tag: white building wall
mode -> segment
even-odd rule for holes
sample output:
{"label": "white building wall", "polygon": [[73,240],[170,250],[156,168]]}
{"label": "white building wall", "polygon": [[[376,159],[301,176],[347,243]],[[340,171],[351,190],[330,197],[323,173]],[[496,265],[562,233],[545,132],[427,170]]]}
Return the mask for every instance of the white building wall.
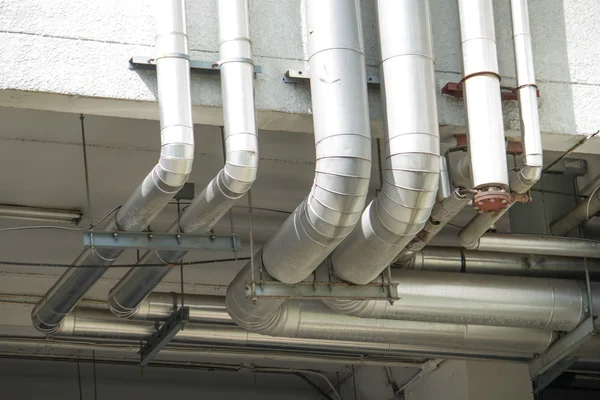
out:
{"label": "white building wall", "polygon": [[[127,60],[134,54],[153,55],[154,19],[151,0],[77,0],[0,0],[0,90],[0,105],[132,117],[157,118],[155,99],[156,85],[154,72],[127,70]],[[537,75],[541,93],[540,110],[546,150],[564,150],[578,139],[562,136],[591,133],[598,128],[597,106],[600,102],[600,35],[594,24],[600,17],[600,3],[595,0],[530,0],[531,19]],[[307,85],[284,84],[281,78],[287,69],[304,69],[305,49],[303,38],[303,0],[250,0],[253,43],[256,63],[264,67],[256,82],[256,98],[261,129],[308,132],[312,130],[310,115],[310,94]],[[457,4],[452,0],[431,0],[437,76],[439,89],[447,82],[461,80],[461,70]],[[189,0],[187,4],[191,54],[195,58],[215,61],[218,57],[216,0]],[[192,91],[196,123],[221,124],[219,77],[194,75]],[[495,5],[500,68],[504,86],[515,86],[509,7],[507,0],[496,0]],[[362,0],[362,12],[369,74],[376,74],[379,60],[374,0]],[[465,121],[462,101],[439,95],[438,106],[443,133],[463,132]],[[380,135],[382,130],[379,90],[372,88],[369,93],[375,135]],[[505,123],[510,135],[518,135],[519,121],[516,105],[505,103]],[[582,151],[600,153],[600,141],[591,141]]]}

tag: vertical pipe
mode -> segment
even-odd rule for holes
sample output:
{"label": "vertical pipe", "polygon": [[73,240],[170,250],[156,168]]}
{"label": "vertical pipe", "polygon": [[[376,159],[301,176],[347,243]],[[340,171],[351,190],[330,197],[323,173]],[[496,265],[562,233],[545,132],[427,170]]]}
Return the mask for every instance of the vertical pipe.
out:
{"label": "vertical pipe", "polygon": [[356,284],[366,284],[376,278],[406,246],[423,227],[428,220],[437,197],[440,165],[439,130],[437,115],[434,65],[428,0],[377,0],[382,61],[380,67],[383,82],[381,86],[386,126],[384,152],[384,179],[381,193],[366,209],[357,227],[332,254],[332,264],[337,277]]}
{"label": "vertical pipe", "polygon": [[510,189],[521,194],[525,193],[540,179],[543,166],[543,153],[538,110],[537,88],[535,76],[531,34],[530,29],[528,6],[528,0],[510,0],[511,8],[514,48],[517,76],[517,89],[521,119],[521,129],[524,148],[524,166],[520,170],[510,172]]}
{"label": "vertical pipe", "polygon": [[[194,152],[194,140],[191,104],[189,62],[184,0],[157,0],[157,30],[156,43],[157,55],[156,60],[161,133],[161,152],[159,162],[132,195],[118,211],[114,220],[104,229],[114,231],[142,231],[154,219],[186,182],[191,172]],[[59,279],[34,308],[32,312],[32,320],[35,327],[42,332],[50,334],[58,329],[62,320],[105,272],[105,268],[76,268],[81,265],[109,266],[122,254],[123,250],[99,249],[85,249],[72,265]]]}
{"label": "vertical pipe", "polygon": [[[221,170],[185,210],[178,221],[172,225],[169,231],[187,233],[195,231],[209,231],[251,187],[256,178],[259,158],[258,147],[258,135],[256,126],[254,92],[254,71],[251,47],[248,0],[219,0],[219,27],[221,83],[223,103],[224,125],[225,166]],[[154,289],[171,269],[170,265],[149,267],[143,266],[132,268],[110,291],[108,300],[111,310],[119,316],[128,317],[145,297]],[[180,261],[187,251],[148,251],[137,264],[174,264]]]}
{"label": "vertical pipe", "polygon": [[467,112],[469,150],[471,162],[471,170],[474,188],[481,189],[490,187],[501,188],[508,188],[508,175],[505,151],[504,130],[500,88],[500,78],[497,58],[492,0],[458,0],[462,46],[462,50],[464,77],[463,82]]}

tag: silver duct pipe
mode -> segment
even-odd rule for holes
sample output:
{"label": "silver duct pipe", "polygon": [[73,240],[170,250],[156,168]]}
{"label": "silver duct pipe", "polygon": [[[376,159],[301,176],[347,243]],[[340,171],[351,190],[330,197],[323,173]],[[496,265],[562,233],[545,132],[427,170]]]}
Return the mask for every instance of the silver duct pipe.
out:
{"label": "silver duct pipe", "polygon": [[591,240],[572,238],[537,235],[507,234],[497,234],[485,234],[473,245],[468,248],[469,250],[488,251],[493,252],[531,254],[572,257],[586,258],[600,258],[600,242]]}
{"label": "silver duct pipe", "polygon": [[512,25],[517,78],[517,89],[521,119],[521,128],[524,151],[524,164],[522,168],[516,171],[511,171],[509,178],[511,190],[520,194],[526,193],[541,177],[543,165],[543,152],[538,110],[537,89],[535,76],[531,34],[530,29],[528,5],[528,0],[511,0]]}
{"label": "silver duct pipe", "polygon": [[[194,153],[194,142],[190,87],[190,77],[184,0],[166,0],[157,2],[157,18],[156,55],[158,91],[161,129],[161,154],[157,164],[132,195],[117,212],[114,220],[104,228],[110,231],[141,231],[154,219],[186,182],[191,172]],[[76,268],[81,265],[111,265],[120,255],[123,250],[85,249],[70,267],[59,279],[40,301],[32,311],[32,320],[35,328],[50,335],[56,330],[63,319],[106,270],[101,268]]]}
{"label": "silver duct pipe", "polygon": [[384,180],[380,195],[367,206],[357,227],[332,253],[331,260],[336,277],[357,284],[368,284],[383,271],[417,234],[428,220],[436,200],[439,183],[440,158],[439,129],[437,117],[435,80],[428,0],[377,0],[382,61],[380,66],[386,125],[384,152]]}
{"label": "silver duct pipe", "polygon": [[[385,301],[369,300],[328,300],[324,302],[334,310],[341,313],[364,318],[378,318],[411,321],[423,321],[500,326],[522,327],[563,331],[572,331],[586,318],[589,309],[587,292],[584,282],[553,279],[479,275],[401,270],[392,271],[392,282],[398,282],[397,287],[401,299],[391,304]],[[600,306],[600,294],[595,300]]]}
{"label": "silver duct pipe", "polygon": [[[391,267],[415,270],[495,275],[520,276],[571,279],[585,279],[585,259],[579,258],[525,254],[500,253],[477,251],[471,251],[459,248],[437,247],[427,247],[396,263]],[[600,277],[600,259],[587,259],[587,267],[592,277]]]}
{"label": "silver duct pipe", "polygon": [[[257,260],[257,273],[264,270],[262,279],[272,279],[267,275],[286,283],[296,283],[308,277],[315,269],[352,230],[360,218],[367,196],[371,171],[371,144],[366,82],[366,72],[360,16],[360,5],[358,0],[331,0],[327,1],[307,0],[306,9],[308,32],[309,61],[316,149],[316,168],[314,184],[309,195],[264,246]],[[276,312],[282,300],[262,301],[255,305],[245,296],[245,285],[252,277],[249,263],[236,277],[227,290],[227,304],[230,315],[242,326],[249,327],[254,323],[260,323]]]}
{"label": "silver duct pipe", "polygon": [[[251,187],[256,178],[259,159],[254,97],[254,73],[251,48],[248,4],[248,0],[219,0],[219,26],[221,81],[223,103],[226,158],[224,167],[208,185],[183,212],[179,219],[171,227],[168,231],[187,233],[197,231],[208,232]],[[132,268],[110,291],[108,300],[110,308],[117,316],[128,317],[138,305],[160,282],[172,268],[166,265],[162,267],[149,267],[143,266]],[[148,251],[137,264],[176,264],[188,253],[183,251]]]}
{"label": "silver duct pipe", "polygon": [[472,179],[474,188],[479,189],[490,188],[508,188],[508,176],[505,150],[504,129],[500,90],[500,82],[495,37],[494,21],[492,0],[458,0],[462,46],[462,52],[464,76],[463,83],[468,123],[468,137]]}
{"label": "silver duct pipe", "polygon": [[438,204],[442,202],[447,198],[451,196],[453,192],[452,183],[446,157],[440,156],[440,176],[437,200]]}
{"label": "silver duct pipe", "polygon": [[471,193],[465,193],[459,189],[455,189],[453,193],[442,202],[437,204],[433,207],[431,215],[425,226],[408,246],[406,254],[423,249],[436,235],[466,207],[473,197]]}
{"label": "silver duct pipe", "polygon": [[[213,325],[205,318],[198,320],[203,324],[195,324],[193,308],[203,308],[203,296],[186,296],[185,301],[191,312],[191,323],[173,339],[173,344],[187,344],[266,350],[284,350],[288,352],[315,352],[351,355],[376,355],[391,356],[410,353],[425,354],[452,354],[460,356],[474,356],[480,353],[503,354],[507,356],[515,354],[529,354],[542,352],[557,338],[552,332],[525,328],[495,327],[455,324],[365,319],[341,315],[316,302],[309,304],[290,301],[283,306],[284,314],[289,316],[288,324],[279,324],[275,332],[279,338],[246,331],[236,326]],[[106,312],[92,310],[78,309],[66,318],[56,336],[136,340],[142,340],[154,332],[154,323],[119,319]]]}
{"label": "silver duct pipe", "polygon": [[589,198],[582,202],[576,207],[561,218],[553,222],[550,226],[550,231],[553,235],[562,236],[567,234],[579,226],[584,224],[600,212],[600,187],[597,187],[592,193]]}
{"label": "silver duct pipe", "polygon": [[[543,153],[538,111],[537,89],[535,76],[527,0],[510,0],[511,8],[514,46],[518,87],[518,92],[521,120],[521,129],[525,154],[523,168],[510,172],[510,189],[519,194],[525,194],[540,179],[543,166]],[[497,221],[505,214],[513,204],[509,204],[505,209],[496,212],[483,213],[475,217],[458,235],[463,246],[469,248]]]}

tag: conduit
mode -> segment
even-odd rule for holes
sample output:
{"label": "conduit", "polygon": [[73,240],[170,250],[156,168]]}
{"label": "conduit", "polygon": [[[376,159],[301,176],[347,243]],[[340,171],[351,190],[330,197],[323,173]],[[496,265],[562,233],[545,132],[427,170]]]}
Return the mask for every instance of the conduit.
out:
{"label": "conduit", "polygon": [[[178,220],[170,227],[169,232],[187,233],[197,231],[208,232],[251,187],[256,178],[259,159],[254,97],[254,70],[252,58],[249,19],[248,0],[219,0],[219,27],[221,78],[224,120],[226,158],[224,167],[184,211]],[[166,265],[155,267],[142,266],[133,268],[111,289],[108,300],[110,308],[117,315],[127,317],[134,311],[138,305],[160,282],[172,268]],[[186,255],[186,251],[159,251],[148,251],[137,264],[176,264]]]}
{"label": "conduit", "polygon": [[[158,163],[133,194],[117,212],[115,218],[104,230],[113,231],[142,231],[154,219],[186,182],[191,172],[194,152],[194,141],[190,89],[190,76],[184,0],[157,0],[157,17],[156,56],[158,91],[161,131],[161,155]],[[86,293],[107,270],[102,268],[76,268],[80,265],[111,265],[121,254],[123,250],[86,249],[78,257],[73,264],[59,279],[39,302],[32,312],[33,325],[40,331],[50,334],[57,329],[63,319]]]}
{"label": "conduit", "polygon": [[[401,270],[392,271],[392,281],[396,282],[400,299],[392,304],[386,301],[368,300],[330,300],[324,301],[334,310],[342,313],[365,318],[377,318],[410,321],[426,321],[446,323],[459,323],[496,326],[521,327],[567,331],[573,330],[587,317],[588,299],[585,283],[576,281],[553,279],[433,272]],[[600,305],[600,294],[593,300]]]}
{"label": "conduit", "polygon": [[386,125],[384,152],[384,182],[378,197],[367,206],[357,227],[332,253],[331,260],[336,277],[357,284],[368,284],[381,273],[419,232],[428,220],[436,200],[440,177],[439,138],[436,101],[436,89],[428,0],[377,0],[382,61],[379,67],[383,81],[381,85]]}
{"label": "conduit", "polygon": [[[371,144],[366,82],[366,73],[360,17],[360,4],[358,0],[307,0],[306,5],[310,74],[316,154],[315,179],[309,195],[288,218],[263,248],[256,258],[255,280],[275,279],[287,283],[297,283],[308,277],[314,270],[352,230],[359,220],[365,204],[371,171]],[[245,294],[245,284],[253,279],[249,262],[230,284],[227,293],[227,308],[233,319],[241,326],[253,329],[276,312],[283,300],[260,301],[255,305]]]}

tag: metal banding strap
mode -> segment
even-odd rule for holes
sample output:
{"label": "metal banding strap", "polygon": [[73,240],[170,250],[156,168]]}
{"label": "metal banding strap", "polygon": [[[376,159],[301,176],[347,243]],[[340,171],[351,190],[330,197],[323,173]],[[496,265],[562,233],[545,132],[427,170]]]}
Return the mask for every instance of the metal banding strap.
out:
{"label": "metal banding strap", "polygon": [[189,61],[190,59],[189,55],[182,53],[163,53],[153,58],[154,61],[164,58],[178,58],[185,59]]}
{"label": "metal banding strap", "polygon": [[254,65],[254,61],[252,59],[243,57],[233,57],[235,58],[231,58],[224,60],[220,60],[215,63],[214,66],[220,66],[226,63],[236,62],[247,63],[253,65]]}

